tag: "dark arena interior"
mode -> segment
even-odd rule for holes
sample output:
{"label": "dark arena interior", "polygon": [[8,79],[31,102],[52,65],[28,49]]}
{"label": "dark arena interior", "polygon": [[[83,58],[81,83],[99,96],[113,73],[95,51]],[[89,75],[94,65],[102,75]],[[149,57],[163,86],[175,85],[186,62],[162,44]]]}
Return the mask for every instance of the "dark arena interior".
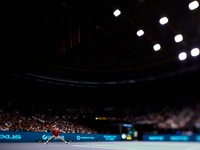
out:
{"label": "dark arena interior", "polygon": [[[2,84],[2,99],[0,103],[0,150],[6,150],[58,149],[79,150],[114,149],[127,150],[200,150],[200,28],[200,15],[199,0],[51,0],[31,1],[10,1],[5,4],[6,16],[4,17],[6,38],[6,53],[2,53],[3,59]],[[66,133],[59,133],[60,137],[71,144],[66,144],[56,139],[45,145],[44,143],[53,136],[52,131],[53,127]]]}

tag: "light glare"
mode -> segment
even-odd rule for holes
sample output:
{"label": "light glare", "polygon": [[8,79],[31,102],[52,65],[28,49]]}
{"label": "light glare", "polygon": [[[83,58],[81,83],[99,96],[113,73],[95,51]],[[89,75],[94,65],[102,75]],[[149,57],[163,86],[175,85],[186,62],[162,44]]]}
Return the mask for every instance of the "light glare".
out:
{"label": "light glare", "polygon": [[194,57],[198,56],[200,54],[200,50],[197,48],[195,48],[191,50],[191,55]]}
{"label": "light glare", "polygon": [[183,40],[183,36],[181,34],[177,34],[179,35],[176,35],[174,39],[176,43],[181,42]]}
{"label": "light glare", "polygon": [[161,25],[163,25],[167,23],[168,23],[168,18],[166,17],[164,17],[159,20],[159,21]]}
{"label": "light glare", "polygon": [[137,30],[137,36],[139,36],[139,37],[143,35],[144,35],[144,31],[143,30],[139,30],[138,32]]}
{"label": "light glare", "polygon": [[199,5],[198,1],[194,1],[189,4],[189,9],[192,10],[193,10],[199,7]]}
{"label": "light glare", "polygon": [[186,59],[187,58],[187,54],[185,52],[181,52],[183,53],[180,53],[178,57],[179,57],[179,61],[180,59],[181,61]]}
{"label": "light glare", "polygon": [[153,47],[154,51],[159,51],[161,48],[160,44],[155,44]]}
{"label": "light glare", "polygon": [[118,9],[116,9],[113,13],[115,17],[118,17],[121,13],[122,12]]}

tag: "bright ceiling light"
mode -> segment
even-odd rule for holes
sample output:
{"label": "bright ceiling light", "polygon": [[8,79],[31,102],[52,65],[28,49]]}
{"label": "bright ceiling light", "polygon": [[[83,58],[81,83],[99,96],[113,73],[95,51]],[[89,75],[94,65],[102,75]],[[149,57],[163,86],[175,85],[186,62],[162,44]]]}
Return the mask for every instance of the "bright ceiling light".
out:
{"label": "bright ceiling light", "polygon": [[180,53],[178,57],[179,57],[179,60],[185,60],[187,58],[187,54],[185,52],[181,52],[183,53]]}
{"label": "bright ceiling light", "polygon": [[121,14],[121,11],[118,9],[116,9],[113,13],[114,16],[117,17]]}
{"label": "bright ceiling light", "polygon": [[159,20],[159,21],[161,25],[163,25],[167,23],[168,23],[168,18],[166,17],[164,17]]}
{"label": "bright ceiling light", "polygon": [[160,44],[155,44],[153,47],[154,51],[159,51],[161,48]]}
{"label": "bright ceiling light", "polygon": [[139,37],[143,35],[144,35],[144,31],[143,30],[139,30],[138,32],[137,30],[137,36],[139,36]]}
{"label": "bright ceiling light", "polygon": [[200,53],[200,52],[199,48],[195,48],[191,50],[191,55],[194,57],[198,56]]}
{"label": "bright ceiling light", "polygon": [[190,10],[193,10],[199,7],[199,5],[198,1],[195,1],[191,2],[188,6]]}
{"label": "bright ceiling light", "polygon": [[183,40],[183,36],[180,34],[179,34],[175,36],[174,39],[176,43],[181,42]]}

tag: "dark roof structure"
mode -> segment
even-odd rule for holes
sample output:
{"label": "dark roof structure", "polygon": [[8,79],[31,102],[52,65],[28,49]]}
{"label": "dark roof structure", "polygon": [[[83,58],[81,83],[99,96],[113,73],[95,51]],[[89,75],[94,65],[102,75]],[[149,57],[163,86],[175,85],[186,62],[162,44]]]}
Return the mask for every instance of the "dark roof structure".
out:
{"label": "dark roof structure", "polygon": [[[128,83],[131,84],[144,81],[148,81],[165,78],[182,74],[187,74],[191,72],[199,72],[200,68],[200,56],[192,57],[190,53],[193,48],[200,48],[200,13],[199,8],[191,11],[188,6],[191,0],[92,0],[76,0],[36,1],[27,1],[12,3],[8,8],[9,15],[8,17],[8,26],[10,33],[10,44],[12,48],[8,50],[6,56],[7,60],[8,74],[14,77],[19,77],[25,80],[32,80],[49,84],[86,87],[95,87],[99,85],[104,85],[111,84],[111,85]],[[180,33],[183,37],[183,41],[176,43],[174,37]],[[181,61],[178,57],[181,52],[185,52],[187,56],[186,60]],[[169,21],[164,25],[160,25],[159,20],[163,17],[167,17]],[[112,13],[117,9],[121,10],[121,14],[116,18]],[[154,51],[153,46],[159,42],[161,49],[158,51]],[[141,29],[144,31],[144,35],[139,37],[136,33]]]}

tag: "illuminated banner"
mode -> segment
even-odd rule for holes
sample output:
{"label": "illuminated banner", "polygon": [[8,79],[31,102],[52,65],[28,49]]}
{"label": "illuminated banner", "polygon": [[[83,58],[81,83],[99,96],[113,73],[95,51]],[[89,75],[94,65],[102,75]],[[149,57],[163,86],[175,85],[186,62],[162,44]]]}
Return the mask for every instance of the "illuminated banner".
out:
{"label": "illuminated banner", "polygon": [[196,141],[200,142],[200,134],[188,135],[178,135],[166,134],[164,135],[143,135],[143,141],[184,141],[182,142],[187,141]]}
{"label": "illuminated banner", "polygon": [[[46,141],[52,137],[52,133],[48,132],[24,132],[6,131],[0,131],[0,142],[31,142],[42,141]],[[68,133],[60,133],[60,137],[65,140],[67,141],[80,142],[90,142],[95,141],[93,142],[100,141],[120,141],[121,139],[120,135],[104,134],[86,134]],[[58,140],[54,139],[51,141],[56,142],[61,142],[61,140]]]}

